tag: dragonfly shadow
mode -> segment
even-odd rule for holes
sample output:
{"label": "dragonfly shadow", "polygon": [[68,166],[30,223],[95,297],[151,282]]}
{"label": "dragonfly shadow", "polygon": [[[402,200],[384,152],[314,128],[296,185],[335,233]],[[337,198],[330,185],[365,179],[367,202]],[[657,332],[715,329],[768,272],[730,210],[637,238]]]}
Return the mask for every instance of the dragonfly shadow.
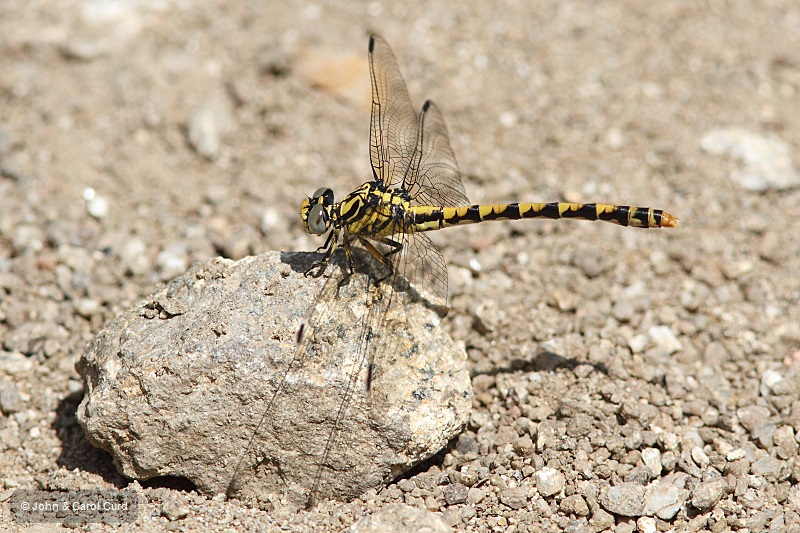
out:
{"label": "dragonfly shadow", "polygon": [[540,349],[531,359],[514,358],[510,359],[505,365],[495,367],[485,371],[479,371],[471,372],[471,378],[480,375],[496,376],[502,374],[525,373],[531,372],[552,371],[558,369],[565,369],[572,370],[581,365],[589,365],[596,371],[608,375],[608,368],[605,364],[599,363],[593,363],[578,359],[565,357],[548,351],[544,349]]}
{"label": "dragonfly shadow", "polygon": [[[337,270],[345,271],[349,268],[347,264],[344,252],[340,247],[333,254],[325,271],[316,272],[312,272],[313,267],[321,261],[324,255],[323,253],[315,252],[280,252],[280,258],[281,262],[285,263],[294,271],[308,276],[318,277],[326,272],[333,272]],[[367,275],[375,277],[374,259],[363,249],[354,247],[352,251],[354,258],[354,263],[355,273]]]}
{"label": "dragonfly shadow", "polygon": [[[390,284],[396,294],[404,294],[411,301],[418,302],[441,317],[446,316],[448,309],[446,302],[440,301],[433,295],[421,292],[401,275],[390,276],[386,268],[382,265],[366,250],[359,246],[353,245],[351,249],[353,274],[357,274],[369,277],[376,286],[382,282]],[[325,270],[317,272],[315,268],[324,255],[318,252],[281,252],[281,261],[297,272],[314,277],[318,277],[327,273],[333,276],[339,276],[344,280],[339,282],[346,286],[349,280],[344,278],[343,274],[351,268],[347,263],[346,257],[342,248],[338,248],[333,254]]]}

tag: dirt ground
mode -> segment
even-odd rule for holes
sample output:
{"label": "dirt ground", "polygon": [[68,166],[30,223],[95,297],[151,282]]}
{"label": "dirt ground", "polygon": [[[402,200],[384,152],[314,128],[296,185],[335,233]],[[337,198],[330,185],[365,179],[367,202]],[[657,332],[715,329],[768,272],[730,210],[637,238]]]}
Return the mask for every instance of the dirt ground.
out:
{"label": "dirt ground", "polygon": [[[800,459],[800,221],[800,190],[777,184],[773,174],[797,185],[786,155],[764,148],[780,142],[800,150],[800,3],[787,1],[632,2],[214,2],[81,0],[63,3],[3,1],[0,8],[0,498],[4,503],[16,489],[137,488],[143,497],[137,521],[118,529],[160,531],[337,530],[396,503],[435,512],[454,529],[476,531],[800,531]],[[368,153],[369,99],[367,41],[377,31],[393,46],[416,107],[431,97],[445,115],[468,195],[473,202],[572,200],[662,207],[682,220],[677,229],[647,231],[568,221],[482,224],[433,234],[449,263],[452,311],[443,327],[468,350],[475,393],[473,420],[458,442],[394,484],[349,503],[326,503],[311,511],[293,512],[272,497],[258,507],[202,496],[180,480],[130,482],[116,473],[110,456],[87,443],[73,416],[84,387],[73,366],[86,343],[112,318],[196,262],[219,255],[235,259],[269,250],[313,250],[323,242],[305,234],[298,213],[299,201],[324,184],[343,195],[371,177]],[[0,508],[0,527],[17,528],[5,503]],[[625,496],[638,510],[620,507]]]}

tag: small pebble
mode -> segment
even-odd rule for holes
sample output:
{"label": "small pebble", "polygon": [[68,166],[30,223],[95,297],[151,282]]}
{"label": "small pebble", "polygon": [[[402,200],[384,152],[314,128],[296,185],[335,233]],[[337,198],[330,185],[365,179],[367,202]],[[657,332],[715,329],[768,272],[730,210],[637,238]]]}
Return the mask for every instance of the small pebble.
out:
{"label": "small pebble", "polygon": [[685,497],[684,492],[688,496],[688,491],[683,490],[664,478],[651,484],[647,489],[643,514],[650,516],[655,515],[665,520],[668,520],[674,517],[680,509]]}
{"label": "small pebble", "polygon": [[448,505],[455,505],[464,503],[467,499],[469,490],[466,486],[460,483],[454,483],[444,487],[444,497]]}
{"label": "small pebble", "polygon": [[615,521],[614,516],[600,508],[593,509],[591,520],[590,521],[595,528],[596,531],[602,531],[610,528],[615,525]]}
{"label": "small pebble", "polygon": [[87,319],[98,312],[100,307],[100,303],[94,299],[80,298],[75,303],[75,311],[81,316]]}
{"label": "small pebble", "polygon": [[612,487],[602,495],[599,500],[600,505],[609,512],[622,516],[637,517],[643,514],[645,503],[645,493],[647,488],[637,483],[622,483],[622,484]]}
{"label": "small pebble", "polygon": [[381,508],[374,513],[363,517],[353,524],[348,531],[352,533],[372,533],[414,531],[422,531],[432,533],[446,533],[452,531],[448,523],[456,524],[465,519],[469,519],[469,514],[475,510],[471,507],[457,508],[451,510],[443,516],[433,512],[404,505],[394,505]]}
{"label": "small pebble", "polygon": [[564,474],[557,470],[549,467],[545,467],[534,474],[534,478],[537,490],[542,497],[548,497],[559,493],[564,489],[565,483],[565,479]]}
{"label": "small pebble", "polygon": [[178,249],[173,246],[160,252],[156,259],[156,263],[160,270],[164,278],[170,278],[178,275],[184,272],[188,267],[187,257],[183,248]]}
{"label": "small pebble", "polygon": [[732,462],[740,460],[746,457],[746,451],[740,448],[739,449],[735,449],[728,453],[726,457],[727,461]]}
{"label": "small pebble", "polygon": [[763,396],[767,396],[771,393],[774,393],[776,386],[783,380],[783,376],[778,372],[774,370],[766,370],[761,377],[761,392]]}
{"label": "small pebble", "polygon": [[773,440],[778,457],[782,459],[787,460],[797,455],[800,446],[796,438],[795,432],[793,426],[785,425],[777,428],[773,435]]}
{"label": "small pebble", "polygon": [[471,487],[468,491],[467,498],[467,502],[473,505],[480,503],[486,495],[486,493],[483,489],[475,487]]}
{"label": "small pebble", "polygon": [[219,155],[222,136],[232,130],[234,121],[228,105],[213,101],[208,101],[192,111],[187,123],[187,135],[190,144],[197,153],[208,159],[214,159]]}
{"label": "small pebble", "polygon": [[742,166],[731,172],[730,178],[746,190],[758,192],[769,190],[782,190],[800,186],[800,173],[793,167],[791,150],[791,146],[775,135],[752,132],[741,128],[733,127],[729,128],[716,128],[704,133],[699,145],[704,151],[715,154],[728,154],[740,162]]}
{"label": "small pebble", "polygon": [[564,512],[568,514],[573,514],[579,516],[588,516],[589,512],[589,508],[584,498],[581,495],[575,494],[562,500],[559,507]]}
{"label": "small pebble", "polygon": [[714,506],[721,498],[727,488],[727,484],[724,479],[714,479],[702,482],[697,485],[692,492],[691,499],[692,506],[699,510],[704,511]]}
{"label": "small pebble", "polygon": [[644,448],[641,453],[643,463],[647,466],[655,477],[660,476],[662,471],[661,452],[656,448]]}
{"label": "small pebble", "polygon": [[148,273],[152,268],[151,262],[146,253],[147,249],[143,240],[137,237],[133,237],[128,240],[123,242],[119,250],[119,254],[122,264],[127,272],[134,275],[140,275]]}
{"label": "small pebble", "polygon": [[628,345],[632,352],[635,354],[643,352],[647,345],[649,341],[649,337],[643,334],[635,335],[628,340]]}
{"label": "small pebble", "polygon": [[702,469],[707,468],[710,463],[710,460],[704,451],[698,446],[694,446],[691,451],[691,455],[692,459],[696,465]]}
{"label": "small pebble", "polygon": [[526,506],[529,496],[529,490],[525,485],[517,487],[504,489],[499,493],[499,500],[504,504],[512,509],[516,510]]}
{"label": "small pebble", "polygon": [[657,531],[656,522],[654,518],[650,517],[640,517],[636,522],[638,533],[656,533]]}
{"label": "small pebble", "polygon": [[755,405],[749,405],[741,408],[737,410],[737,415],[741,424],[746,430],[751,431],[755,428],[763,424],[770,418],[770,412],[767,407]]}
{"label": "small pebble", "polygon": [[682,345],[671,329],[667,326],[653,326],[648,330],[648,334],[651,340],[655,345],[654,349],[656,353],[663,356],[670,355],[682,349]]}
{"label": "small pebble", "polygon": [[23,409],[23,402],[17,385],[12,381],[8,379],[0,380],[0,412],[7,415],[19,412]]}
{"label": "small pebble", "polygon": [[86,204],[87,213],[94,218],[99,220],[106,217],[109,212],[109,205],[107,199],[100,195],[98,195],[94,189],[90,187],[86,187],[83,192],[83,198]]}
{"label": "small pebble", "polygon": [[776,480],[780,475],[783,462],[771,456],[765,456],[752,463],[751,468],[751,472],[755,475],[763,476],[770,480]]}

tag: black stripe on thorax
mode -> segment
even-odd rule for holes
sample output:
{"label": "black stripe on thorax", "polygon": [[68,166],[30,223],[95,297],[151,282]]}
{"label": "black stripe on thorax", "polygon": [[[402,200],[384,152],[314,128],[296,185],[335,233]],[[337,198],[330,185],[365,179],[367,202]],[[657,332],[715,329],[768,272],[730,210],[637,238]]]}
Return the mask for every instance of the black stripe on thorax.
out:
{"label": "black stripe on thorax", "polygon": [[345,202],[343,201],[341,205],[348,205],[351,207],[345,212],[340,212],[340,219],[343,223],[348,224],[361,218],[367,207],[360,197],[358,200]]}

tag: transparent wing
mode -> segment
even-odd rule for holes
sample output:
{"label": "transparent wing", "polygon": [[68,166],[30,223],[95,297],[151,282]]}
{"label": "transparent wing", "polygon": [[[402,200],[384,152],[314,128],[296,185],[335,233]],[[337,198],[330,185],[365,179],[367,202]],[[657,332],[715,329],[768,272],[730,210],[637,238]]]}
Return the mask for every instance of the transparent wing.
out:
{"label": "transparent wing", "polygon": [[391,187],[401,187],[407,191],[415,205],[453,206],[470,205],[459,175],[457,163],[449,142],[448,132],[441,113],[431,101],[426,102],[419,118],[413,110],[406,86],[389,45],[379,36],[373,35],[370,42],[370,67],[372,86],[372,110],[370,144],[370,155],[375,179]]}
{"label": "transparent wing", "polygon": [[419,121],[417,150],[420,154],[417,167],[410,174],[404,185],[416,205],[452,206],[465,206],[470,204],[460,177],[456,160],[449,142],[448,132],[442,114],[432,101],[427,101],[424,105]]}
{"label": "transparent wing", "polygon": [[375,179],[387,185],[391,184],[393,175],[405,175],[413,158],[417,143],[417,117],[412,107],[406,86],[398,67],[396,59],[387,43],[380,36],[374,35],[370,38],[369,51],[369,58],[372,89],[372,109],[370,135],[370,157]]}
{"label": "transparent wing", "polygon": [[447,301],[448,278],[445,260],[437,246],[423,233],[410,233],[403,235],[403,248],[395,260],[395,269],[398,275],[402,276],[422,300],[438,307],[445,308]]}

